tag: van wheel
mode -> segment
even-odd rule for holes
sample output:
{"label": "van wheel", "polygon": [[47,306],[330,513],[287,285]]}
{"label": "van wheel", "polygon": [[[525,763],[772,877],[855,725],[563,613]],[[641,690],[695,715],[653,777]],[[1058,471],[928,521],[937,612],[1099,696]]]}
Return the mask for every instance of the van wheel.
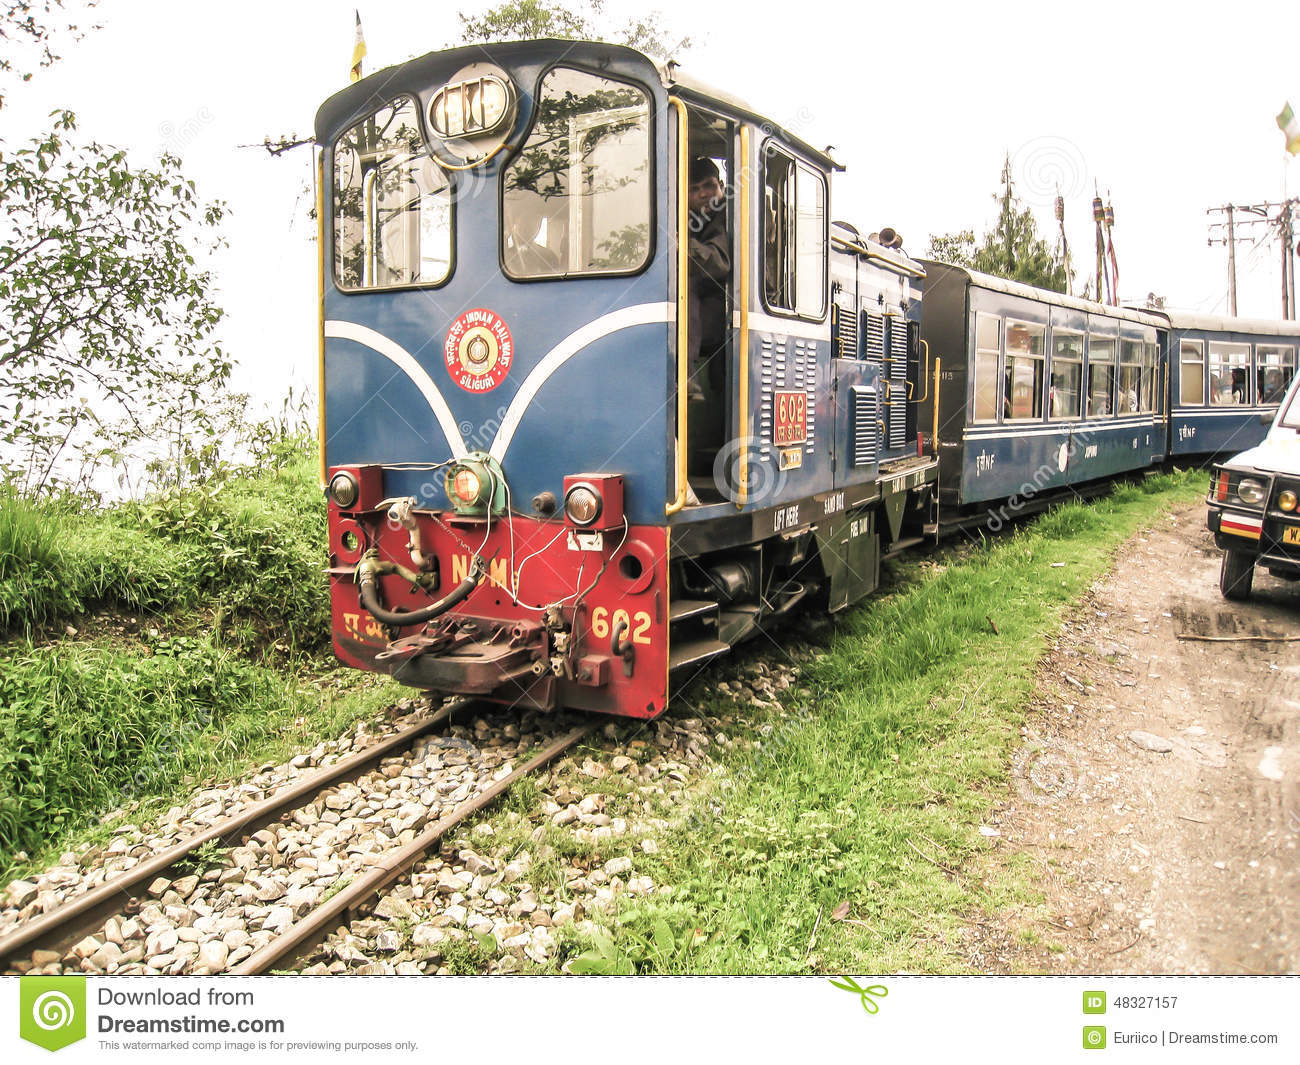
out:
{"label": "van wheel", "polygon": [[1220,589],[1223,596],[1230,600],[1245,600],[1250,596],[1254,569],[1254,557],[1244,552],[1225,550],[1223,559],[1220,577]]}

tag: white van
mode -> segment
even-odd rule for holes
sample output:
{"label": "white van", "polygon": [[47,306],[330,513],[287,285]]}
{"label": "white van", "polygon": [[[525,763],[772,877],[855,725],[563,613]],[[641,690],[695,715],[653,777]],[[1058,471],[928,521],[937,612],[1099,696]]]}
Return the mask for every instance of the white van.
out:
{"label": "white van", "polygon": [[1255,564],[1262,564],[1274,575],[1291,580],[1300,578],[1300,379],[1295,376],[1262,443],[1214,467],[1208,500],[1208,528],[1214,533],[1216,544],[1224,550],[1220,581],[1221,592],[1227,599],[1246,599],[1250,594]]}

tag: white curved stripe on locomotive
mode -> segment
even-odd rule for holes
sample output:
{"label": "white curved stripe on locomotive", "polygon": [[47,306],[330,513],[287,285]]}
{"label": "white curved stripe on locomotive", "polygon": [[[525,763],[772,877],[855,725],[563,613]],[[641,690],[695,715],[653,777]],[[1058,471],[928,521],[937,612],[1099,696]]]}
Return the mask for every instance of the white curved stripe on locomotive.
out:
{"label": "white curved stripe on locomotive", "polygon": [[568,359],[593,342],[615,332],[638,325],[675,322],[675,304],[662,302],[636,305],[613,311],[582,326],[553,347],[530,372],[511,402],[491,445],[490,453],[498,462],[502,462],[525,411],[542,386]]}
{"label": "white curved stripe on locomotive", "polygon": [[330,320],[325,323],[325,337],[351,340],[370,348],[389,360],[411,379],[425,399],[440,425],[453,456],[458,459],[466,456],[468,451],[456,421],[443,397],[432,380],[412,355],[394,341],[374,330],[356,323],[339,320]]}

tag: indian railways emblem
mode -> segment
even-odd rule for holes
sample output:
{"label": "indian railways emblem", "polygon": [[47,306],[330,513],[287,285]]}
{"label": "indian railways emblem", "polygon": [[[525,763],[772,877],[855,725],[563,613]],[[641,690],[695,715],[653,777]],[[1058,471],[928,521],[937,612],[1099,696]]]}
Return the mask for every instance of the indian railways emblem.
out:
{"label": "indian railways emblem", "polygon": [[444,349],[446,367],[453,380],[464,390],[475,393],[484,393],[493,389],[507,376],[513,357],[513,342],[509,328],[503,319],[491,310],[480,308],[464,312],[455,319],[447,333]]}

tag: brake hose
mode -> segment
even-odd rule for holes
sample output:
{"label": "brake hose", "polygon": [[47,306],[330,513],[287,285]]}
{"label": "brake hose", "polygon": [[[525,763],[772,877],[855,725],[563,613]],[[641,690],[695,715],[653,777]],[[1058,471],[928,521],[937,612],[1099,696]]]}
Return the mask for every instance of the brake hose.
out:
{"label": "brake hose", "polygon": [[380,623],[399,627],[425,623],[441,615],[468,597],[477,585],[481,574],[481,566],[477,559],[466,578],[445,597],[425,608],[408,612],[395,612],[385,609],[380,602],[377,585],[379,565],[376,561],[366,559],[357,568],[361,604]]}

